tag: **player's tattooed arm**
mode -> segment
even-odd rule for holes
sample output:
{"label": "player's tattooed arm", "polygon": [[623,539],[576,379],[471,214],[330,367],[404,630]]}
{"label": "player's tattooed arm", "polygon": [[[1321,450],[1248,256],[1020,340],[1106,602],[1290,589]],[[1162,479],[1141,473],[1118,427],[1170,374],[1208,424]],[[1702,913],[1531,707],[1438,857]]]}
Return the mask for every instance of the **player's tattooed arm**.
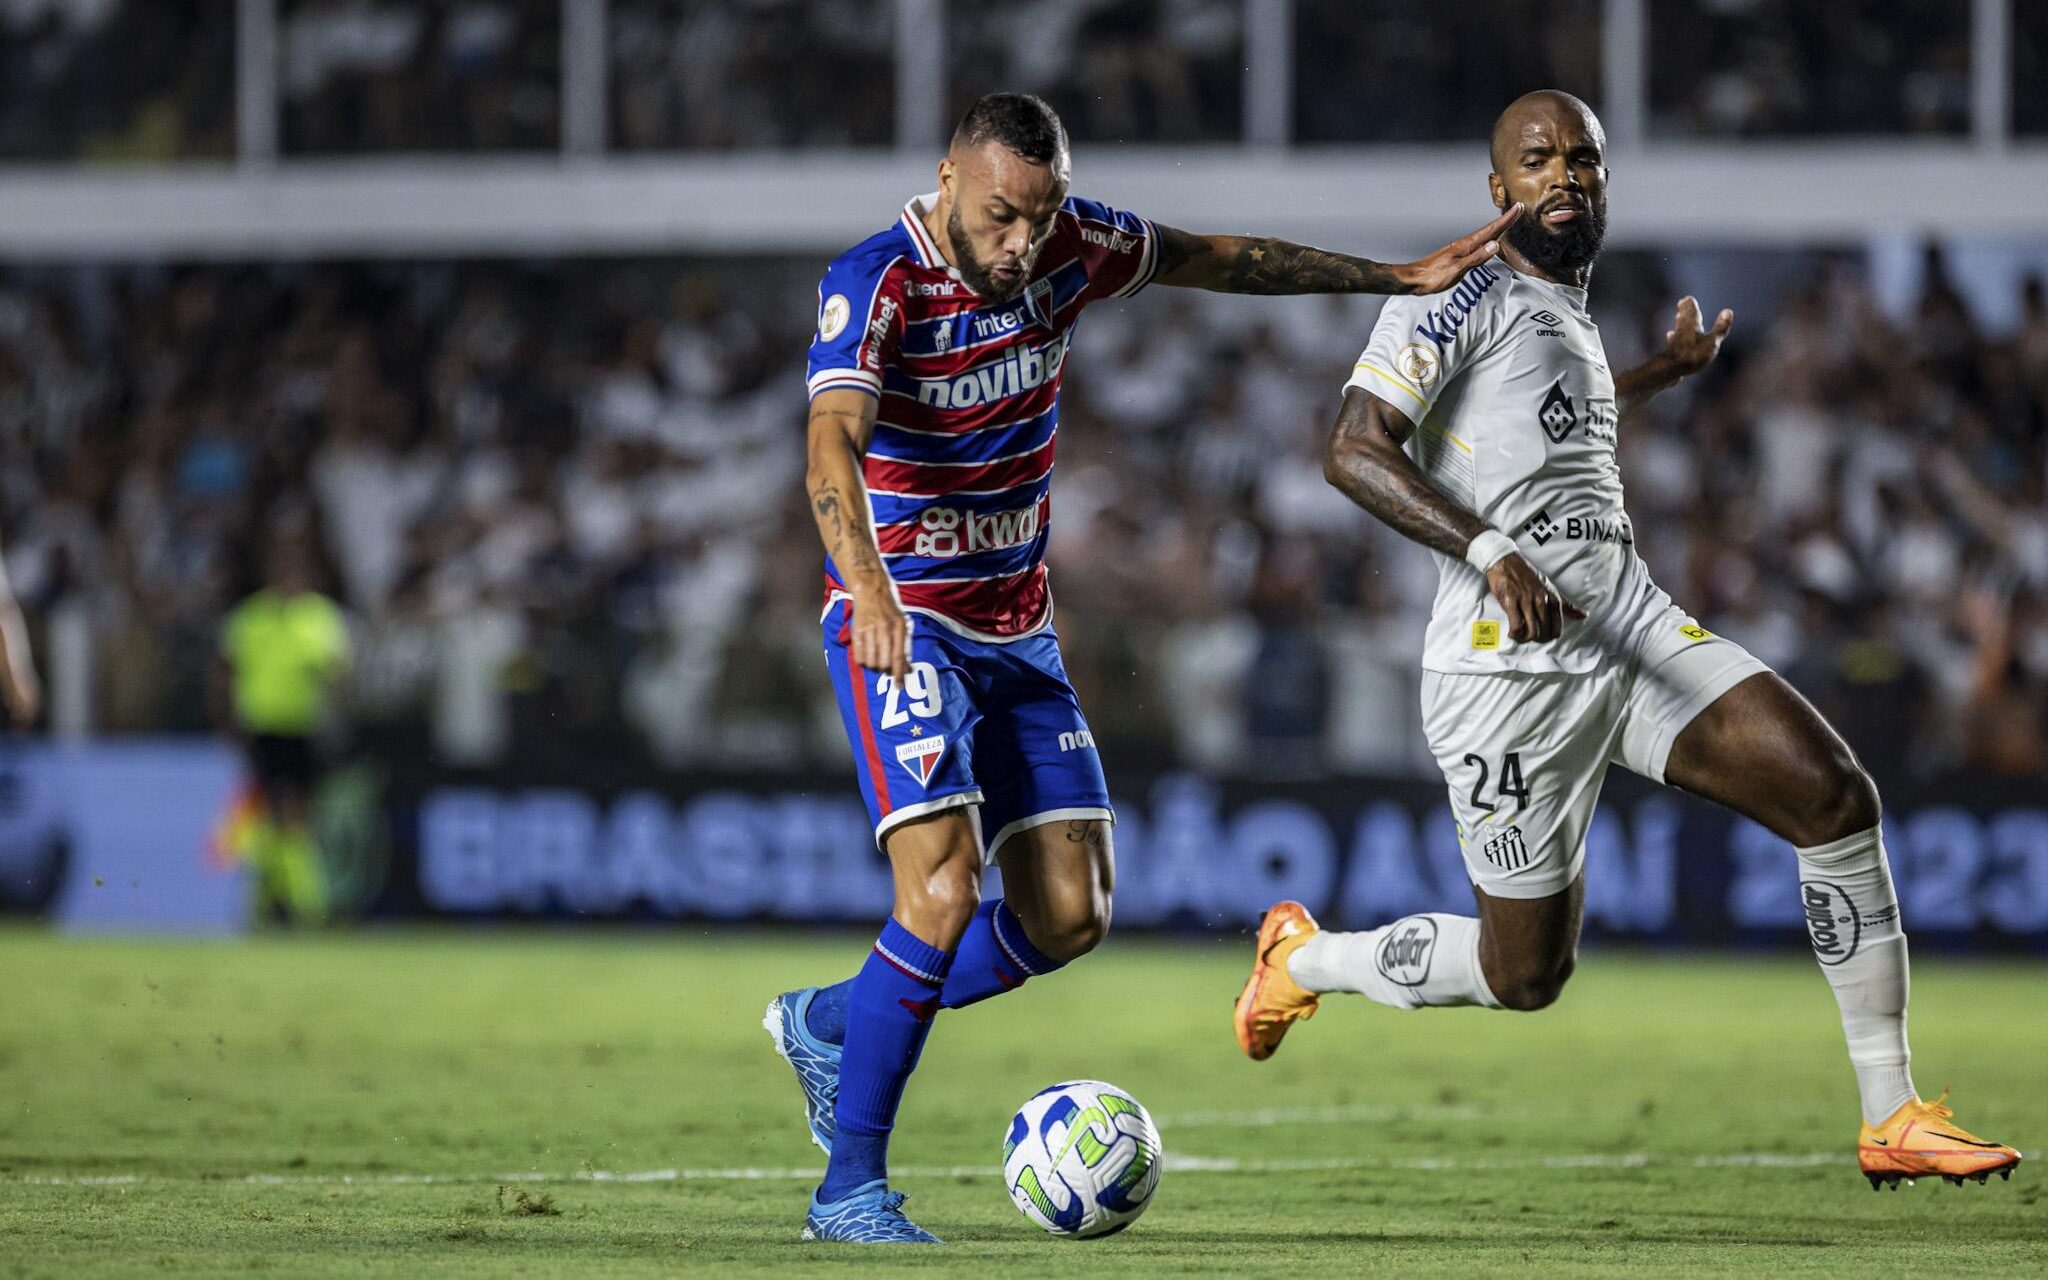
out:
{"label": "player's tattooed arm", "polygon": [[855,661],[870,669],[889,672],[901,681],[908,672],[909,624],[883,560],[871,520],[860,460],[871,436],[876,413],[875,398],[857,390],[839,389],[822,392],[811,400],[807,436],[807,492],[821,539],[851,597],[850,641]]}
{"label": "player's tattooed arm", "polygon": [[1655,395],[1704,368],[1714,360],[1733,326],[1733,310],[1723,309],[1710,329],[1704,327],[1698,301],[1689,295],[1678,301],[1673,329],[1667,332],[1664,348],[1648,357],[1642,364],[1615,375],[1615,391],[1620,411],[1625,415],[1643,406]]}
{"label": "player's tattooed arm", "polygon": [[1162,284],[1234,293],[1272,295],[1336,293],[1427,294],[1450,288],[1461,276],[1498,253],[1498,238],[1522,211],[1518,204],[1476,231],[1415,262],[1391,265],[1270,237],[1197,234],[1155,223],[1158,241],[1155,279]]}
{"label": "player's tattooed arm", "polygon": [[[1463,559],[1474,538],[1489,528],[1477,515],[1438,490],[1402,448],[1414,428],[1405,416],[1369,391],[1348,389],[1325,455],[1325,478],[1358,505],[1407,538],[1453,558]],[[1510,552],[1484,570],[1488,587],[1506,614],[1510,638],[1518,642],[1552,640],[1560,634],[1564,621],[1582,619],[1586,615],[1562,597],[1547,578],[1518,553]]]}
{"label": "player's tattooed arm", "polygon": [[1404,536],[1448,556],[1462,558],[1471,540],[1486,529],[1484,521],[1437,489],[1403,448],[1413,429],[1408,419],[1379,397],[1356,387],[1347,392],[1325,453],[1324,478],[1362,508]]}

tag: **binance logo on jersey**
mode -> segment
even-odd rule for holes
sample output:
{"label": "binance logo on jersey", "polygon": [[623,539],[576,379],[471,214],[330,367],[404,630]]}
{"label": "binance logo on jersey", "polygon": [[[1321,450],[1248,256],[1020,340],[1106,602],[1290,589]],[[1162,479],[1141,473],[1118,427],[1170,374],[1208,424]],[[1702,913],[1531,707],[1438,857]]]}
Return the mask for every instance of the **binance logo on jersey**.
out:
{"label": "binance logo on jersey", "polygon": [[1561,377],[1548,392],[1539,410],[1539,421],[1552,443],[1562,443],[1578,424],[1578,416],[1571,397],[1564,391]]}

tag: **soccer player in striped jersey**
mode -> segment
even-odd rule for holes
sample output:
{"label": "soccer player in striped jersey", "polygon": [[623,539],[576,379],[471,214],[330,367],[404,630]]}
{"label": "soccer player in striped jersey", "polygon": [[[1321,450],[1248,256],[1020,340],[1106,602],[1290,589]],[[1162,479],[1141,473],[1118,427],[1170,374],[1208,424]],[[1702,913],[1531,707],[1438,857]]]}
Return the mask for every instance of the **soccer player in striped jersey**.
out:
{"label": "soccer player in striped jersey", "polygon": [[[1431,293],[1493,256],[1520,207],[1424,259],[1397,267],[1264,237],[1192,235],[1069,193],[1066,133],[1049,105],[1025,94],[993,94],[968,109],[939,168],[939,191],[911,201],[893,225],[833,260],[820,286],[817,334],[809,355],[808,488],[827,554],[823,644],[874,829],[894,871],[895,909],[859,973],[842,983],[790,992],[770,1003],[766,1025],[804,1087],[810,1131],[831,1160],[807,1215],[805,1238],[867,1242],[936,1242],[905,1217],[886,1180],[886,1150],[897,1107],[935,1013],[996,996],[1090,951],[1107,931],[1113,874],[1110,801],[1094,743],[1058,653],[1045,565],[1060,375],[1080,312],[1094,301],[1131,296],[1152,283],[1243,293]],[[1005,897],[981,901],[982,870],[990,860],[1001,866]]]}

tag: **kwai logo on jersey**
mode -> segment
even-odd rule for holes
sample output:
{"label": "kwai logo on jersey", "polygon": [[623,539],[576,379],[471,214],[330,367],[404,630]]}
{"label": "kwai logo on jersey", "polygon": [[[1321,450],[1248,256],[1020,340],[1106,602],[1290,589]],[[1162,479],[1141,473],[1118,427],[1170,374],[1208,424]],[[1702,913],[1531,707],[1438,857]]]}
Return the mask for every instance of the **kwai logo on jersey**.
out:
{"label": "kwai logo on jersey", "polygon": [[1539,410],[1538,419],[1551,443],[1562,443],[1578,424],[1578,416],[1571,398],[1563,389],[1563,380],[1561,377],[1548,392]]}
{"label": "kwai logo on jersey", "polygon": [[1416,332],[1434,343],[1440,350],[1448,347],[1455,338],[1477,303],[1501,278],[1501,272],[1489,266],[1480,266],[1467,273],[1452,290],[1441,307],[1432,309],[1416,327]]}
{"label": "kwai logo on jersey", "polygon": [[909,741],[899,744],[895,750],[897,761],[922,785],[927,785],[945,748],[946,740],[943,735],[915,736]]}
{"label": "kwai logo on jersey", "polygon": [[1040,529],[1040,506],[1035,504],[1027,509],[986,513],[963,512],[953,507],[930,507],[919,518],[920,531],[913,542],[913,552],[916,556],[941,559],[984,551],[1005,549],[1025,544],[1036,538]]}
{"label": "kwai logo on jersey", "polygon": [[1412,916],[1388,926],[1388,934],[1377,952],[1376,964],[1380,973],[1395,984],[1410,987],[1420,986],[1427,979],[1437,935],[1437,922],[1426,916]]}
{"label": "kwai logo on jersey", "polygon": [[952,378],[919,381],[917,397],[920,404],[941,409],[973,408],[1032,390],[1057,377],[1066,351],[1066,340],[1064,336],[1038,347],[1018,347],[1007,350],[1000,360],[988,363]]}

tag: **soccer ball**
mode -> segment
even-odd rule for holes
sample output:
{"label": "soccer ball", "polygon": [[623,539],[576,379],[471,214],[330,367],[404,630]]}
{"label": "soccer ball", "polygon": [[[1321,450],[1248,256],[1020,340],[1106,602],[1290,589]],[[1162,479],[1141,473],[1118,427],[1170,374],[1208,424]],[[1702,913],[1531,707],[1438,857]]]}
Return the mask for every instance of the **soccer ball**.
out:
{"label": "soccer ball", "polygon": [[1079,1080],[1053,1085],[1027,1100],[1012,1119],[1003,1146],[1004,1179],[1015,1205],[1029,1219],[1052,1234],[1072,1238],[1100,1237],[1123,1229],[1143,1213],[1160,1182],[1162,1149],[1159,1133],[1145,1109],[1125,1091],[1100,1081]]}

